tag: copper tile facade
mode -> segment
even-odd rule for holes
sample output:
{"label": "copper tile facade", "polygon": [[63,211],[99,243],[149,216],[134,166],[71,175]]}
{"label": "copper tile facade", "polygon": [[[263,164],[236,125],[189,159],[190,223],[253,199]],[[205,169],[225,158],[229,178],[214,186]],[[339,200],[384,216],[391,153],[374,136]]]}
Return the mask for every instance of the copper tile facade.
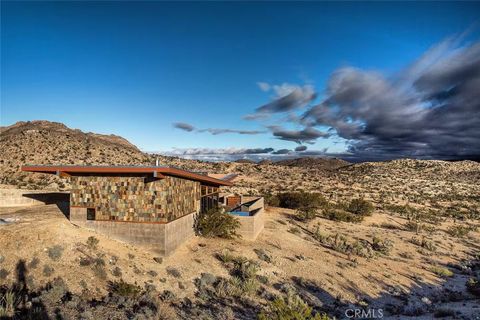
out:
{"label": "copper tile facade", "polygon": [[168,176],[162,179],[147,182],[144,177],[96,176],[71,176],[72,189],[70,199],[70,206],[87,207],[92,207],[96,209],[96,220],[140,221],[145,222],[169,222],[186,215],[199,210],[200,186],[199,182]]}

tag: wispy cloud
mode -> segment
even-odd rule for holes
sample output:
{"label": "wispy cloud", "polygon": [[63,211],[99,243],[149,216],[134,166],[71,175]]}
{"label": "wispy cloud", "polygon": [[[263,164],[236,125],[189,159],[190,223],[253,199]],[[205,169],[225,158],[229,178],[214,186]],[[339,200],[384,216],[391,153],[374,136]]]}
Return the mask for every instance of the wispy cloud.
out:
{"label": "wispy cloud", "polygon": [[256,120],[268,118],[271,114],[294,111],[298,109],[304,107],[314,100],[317,96],[313,86],[308,84],[302,86],[285,83],[278,85],[273,85],[263,82],[259,82],[258,85],[262,91],[266,91],[267,92],[272,91],[274,94],[270,102],[259,107],[255,111],[255,113],[245,116],[244,119],[249,120]]}
{"label": "wispy cloud", "polygon": [[266,133],[268,131],[262,130],[241,130],[235,129],[217,128],[213,128],[199,129],[192,125],[184,122],[175,122],[172,127],[189,132],[198,132],[202,133],[205,132],[209,133],[213,135],[219,135],[223,134],[234,133],[244,135],[254,135]]}
{"label": "wispy cloud", "polygon": [[191,131],[195,130],[195,127],[187,123],[181,122],[177,122],[173,123],[173,125],[175,128],[183,130],[189,132],[193,132]]}
{"label": "wispy cloud", "polygon": [[240,130],[230,129],[212,128],[208,128],[206,129],[202,129],[197,131],[200,132],[207,132],[213,134],[211,135],[216,135],[230,133],[236,133],[244,135],[253,135],[266,133],[268,131],[254,130]]}

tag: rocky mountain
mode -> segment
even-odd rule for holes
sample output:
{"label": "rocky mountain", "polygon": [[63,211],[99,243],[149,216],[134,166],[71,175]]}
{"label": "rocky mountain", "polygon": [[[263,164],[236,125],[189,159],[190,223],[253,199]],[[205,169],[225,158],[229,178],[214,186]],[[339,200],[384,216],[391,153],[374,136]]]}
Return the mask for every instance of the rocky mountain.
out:
{"label": "rocky mountain", "polygon": [[29,121],[25,122],[18,122],[13,125],[0,128],[0,148],[2,152],[0,156],[0,182],[4,184],[11,184],[23,187],[30,187],[39,188],[50,187],[54,189],[62,188],[63,182],[53,175],[27,174],[20,171],[22,165],[27,164],[105,164],[130,165],[151,163],[151,158],[125,139],[114,135],[104,135],[93,133],[86,133],[76,129],[72,129],[60,123],[45,121]]}

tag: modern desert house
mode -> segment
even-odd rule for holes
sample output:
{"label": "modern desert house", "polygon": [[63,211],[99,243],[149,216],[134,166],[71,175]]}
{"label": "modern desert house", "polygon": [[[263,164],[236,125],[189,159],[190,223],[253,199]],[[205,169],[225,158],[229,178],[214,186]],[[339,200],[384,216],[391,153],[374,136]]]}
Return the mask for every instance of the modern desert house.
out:
{"label": "modern desert house", "polygon": [[22,167],[22,171],[54,174],[69,178],[71,186],[70,199],[70,221],[77,225],[95,230],[115,239],[142,246],[163,255],[169,255],[182,243],[194,235],[194,226],[196,214],[227,202],[236,204],[227,207],[227,211],[238,216],[241,223],[240,233],[247,238],[254,239],[263,228],[263,198],[245,198],[246,203],[242,203],[243,197],[236,195],[226,196],[220,193],[220,188],[232,185],[232,175],[223,176],[202,174],[165,166],[81,166],[49,165],[28,165]]}

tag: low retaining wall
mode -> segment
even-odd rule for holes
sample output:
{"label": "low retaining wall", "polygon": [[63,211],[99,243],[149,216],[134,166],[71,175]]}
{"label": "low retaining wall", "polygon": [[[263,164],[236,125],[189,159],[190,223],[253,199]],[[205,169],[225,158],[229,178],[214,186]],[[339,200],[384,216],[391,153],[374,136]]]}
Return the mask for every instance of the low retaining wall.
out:
{"label": "low retaining wall", "polygon": [[69,202],[69,192],[57,192],[41,190],[33,190],[11,189],[0,189],[0,207],[32,206],[35,205],[49,204],[61,202]]}
{"label": "low retaining wall", "polygon": [[[236,216],[240,222],[240,227],[237,232],[241,235],[243,239],[250,240],[255,240],[262,230],[263,230],[264,226],[265,213],[264,206],[264,198],[259,198],[254,204],[250,206],[249,211],[259,210],[252,216]],[[250,199],[246,201],[253,201]]]}
{"label": "low retaining wall", "polygon": [[195,212],[168,223],[129,222],[113,221],[103,221],[87,220],[87,208],[70,207],[70,220],[74,223],[83,227],[94,230],[111,238],[132,244],[141,246],[160,255],[168,256],[185,241],[194,236],[194,226]]}

